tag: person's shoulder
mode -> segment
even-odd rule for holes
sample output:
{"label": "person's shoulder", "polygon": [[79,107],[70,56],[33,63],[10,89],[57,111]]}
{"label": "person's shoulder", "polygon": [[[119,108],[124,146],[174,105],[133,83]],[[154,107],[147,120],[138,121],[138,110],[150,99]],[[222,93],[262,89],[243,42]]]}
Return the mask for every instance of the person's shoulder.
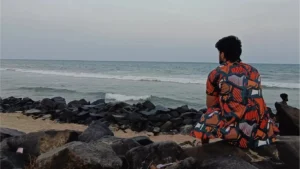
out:
{"label": "person's shoulder", "polygon": [[241,64],[245,67],[246,67],[247,70],[251,72],[258,73],[258,70],[252,65],[245,63],[241,62]]}

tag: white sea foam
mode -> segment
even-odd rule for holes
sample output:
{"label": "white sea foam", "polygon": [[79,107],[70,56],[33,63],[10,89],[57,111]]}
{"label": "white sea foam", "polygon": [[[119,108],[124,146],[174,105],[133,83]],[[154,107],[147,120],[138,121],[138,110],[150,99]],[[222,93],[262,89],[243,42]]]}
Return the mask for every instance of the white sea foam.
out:
{"label": "white sea foam", "polygon": [[106,100],[122,101],[134,101],[145,100],[150,99],[151,96],[146,95],[144,96],[132,96],[119,94],[107,93],[106,92],[105,99]]}
{"label": "white sea foam", "polygon": [[[42,74],[47,75],[66,76],[71,77],[90,78],[111,79],[123,80],[140,81],[162,82],[168,82],[186,84],[200,84],[205,85],[207,80],[203,77],[199,76],[199,78],[174,77],[170,77],[156,76],[158,77],[150,76],[144,76],[122,75],[113,75],[98,73],[91,73],[63,72],[59,71],[43,70],[25,69],[13,68],[0,68],[1,71],[11,71],[29,73]],[[298,89],[300,88],[300,84],[298,83],[289,83],[277,82],[263,81],[263,86],[267,88],[281,88]]]}

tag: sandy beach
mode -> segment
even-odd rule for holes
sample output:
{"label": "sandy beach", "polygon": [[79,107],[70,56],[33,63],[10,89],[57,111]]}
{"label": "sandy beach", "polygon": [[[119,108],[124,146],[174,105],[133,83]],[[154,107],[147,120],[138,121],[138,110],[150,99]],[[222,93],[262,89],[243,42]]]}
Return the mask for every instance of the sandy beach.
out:
{"label": "sandy beach", "polygon": [[[25,132],[26,133],[38,131],[43,130],[55,129],[56,130],[64,130],[68,129],[71,130],[84,131],[87,127],[88,126],[78,124],[68,123],[61,124],[50,120],[34,119],[32,117],[23,115],[22,113],[0,113],[0,127],[4,127],[14,129]],[[192,141],[196,140],[192,137],[187,135],[165,135],[153,136],[153,134],[148,132],[135,132],[130,130],[126,130],[126,134],[123,130],[119,130],[117,131],[113,131],[116,137],[129,138],[129,137],[140,136],[147,136],[152,140],[156,142],[159,141],[174,141],[178,143],[181,143],[187,141]]]}

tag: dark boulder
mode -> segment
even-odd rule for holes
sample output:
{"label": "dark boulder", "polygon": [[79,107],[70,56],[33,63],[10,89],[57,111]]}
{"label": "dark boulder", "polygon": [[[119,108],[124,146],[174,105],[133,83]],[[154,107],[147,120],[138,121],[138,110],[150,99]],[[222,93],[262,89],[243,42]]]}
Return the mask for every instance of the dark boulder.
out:
{"label": "dark boulder", "polygon": [[172,122],[168,121],[165,123],[160,127],[162,132],[167,132],[171,130],[172,128]]}
{"label": "dark boulder", "polygon": [[43,110],[49,111],[50,110],[55,110],[56,106],[56,103],[52,100],[48,98],[44,98],[40,103],[40,108]]}
{"label": "dark boulder", "polygon": [[25,134],[26,133],[13,129],[12,129],[0,127],[0,142],[6,138],[17,136],[21,136]]}
{"label": "dark boulder", "polygon": [[219,157],[206,160],[203,161],[201,165],[201,168],[210,169],[225,169],[223,168],[230,169],[240,169],[238,168],[247,169],[259,169],[254,166],[240,158],[235,156],[222,156],[224,157]]}
{"label": "dark boulder", "polygon": [[276,102],[275,105],[275,106],[277,110],[276,119],[278,120],[279,124],[280,135],[285,136],[290,135],[288,136],[295,135],[299,136],[299,118],[300,110],[296,108],[280,103]]}
{"label": "dark boulder", "polygon": [[181,114],[189,111],[189,109],[187,105],[186,105],[179,107],[174,110]]}
{"label": "dark boulder", "polygon": [[179,162],[167,167],[166,169],[200,169],[200,165],[193,157],[189,157],[185,159],[184,160]]}
{"label": "dark boulder", "polygon": [[142,104],[145,109],[150,110],[155,109],[155,105],[150,101],[148,100],[143,103]]}
{"label": "dark boulder", "polygon": [[135,137],[130,138],[135,141],[141,145],[144,146],[148,145],[153,143],[152,139],[151,141],[149,137],[145,136],[137,136]]}
{"label": "dark boulder", "polygon": [[142,116],[141,114],[133,112],[134,113],[131,113],[127,114],[126,119],[130,121],[131,122],[137,122],[143,120],[145,120]]}
{"label": "dark boulder", "polygon": [[16,152],[18,148],[22,148],[25,161],[38,156],[41,154],[46,152],[54,148],[59,147],[69,142],[73,141],[78,140],[78,138],[79,132],[67,130],[61,131],[51,130],[47,130],[49,131],[43,131],[30,133],[23,135],[15,137],[11,137],[7,139],[7,144],[9,148],[10,151],[15,152]]}
{"label": "dark boulder", "polygon": [[105,99],[99,99],[95,101],[90,104],[95,105],[104,104],[105,103]]}
{"label": "dark boulder", "polygon": [[11,151],[7,144],[7,139],[4,139],[0,144],[0,168],[3,169],[9,169],[24,168],[24,167],[26,163],[24,159],[25,159],[23,154],[17,153],[15,152],[17,151]]}
{"label": "dark boulder", "polygon": [[95,141],[103,137],[104,136],[114,136],[113,132],[109,129],[107,125],[103,124],[100,120],[97,120],[90,124],[90,125],[79,137],[79,141],[87,142],[94,141]]}
{"label": "dark boulder", "polygon": [[37,163],[39,168],[48,169],[59,169],[72,168],[77,169],[81,168],[86,169],[118,169],[122,167],[122,160],[118,157],[110,146],[104,143],[100,142],[89,143],[77,142],[71,142],[61,147],[57,148],[39,156],[37,159]]}
{"label": "dark boulder", "polygon": [[183,124],[187,125],[192,124],[193,124],[194,120],[189,118],[183,120]]}
{"label": "dark boulder", "polygon": [[298,169],[299,167],[299,139],[300,137],[298,136],[279,136],[278,139],[277,143],[276,141],[276,146],[278,151],[279,159],[284,162],[285,166],[285,168],[287,168],[294,169],[292,168]]}
{"label": "dark boulder", "polygon": [[55,97],[50,100],[54,101],[55,105],[55,109],[62,110],[66,108],[67,104],[66,105],[66,100],[64,98],[60,97]]}
{"label": "dark boulder", "polygon": [[180,116],[180,114],[176,111],[171,111],[169,114],[174,118],[176,118]]}
{"label": "dark boulder", "polygon": [[80,99],[82,100],[74,100],[70,102],[69,102],[67,106],[70,107],[78,108],[84,105],[88,105],[88,102],[84,99]]}
{"label": "dark boulder", "polygon": [[174,127],[178,127],[182,124],[183,120],[183,119],[179,117],[180,118],[174,118],[170,120],[173,124]]}
{"label": "dark boulder", "polygon": [[146,130],[147,126],[148,128],[148,124],[147,120],[143,119],[144,120],[141,120],[137,122],[131,122],[130,127],[132,131],[135,131],[140,132],[144,130]]}
{"label": "dark boulder", "polygon": [[130,150],[126,153],[126,158],[128,162],[129,166],[129,168],[146,168],[150,166],[150,164],[156,166],[159,164],[164,164],[168,163],[175,162],[178,160],[182,160],[186,158],[187,157],[181,147],[174,142],[155,142],[157,143],[150,144],[150,145],[137,147]]}
{"label": "dark boulder", "polygon": [[192,119],[198,114],[195,112],[184,112],[186,113],[182,113],[180,117],[186,119]]}
{"label": "dark boulder", "polygon": [[138,142],[132,139],[121,139],[116,141],[111,144],[110,144],[112,148],[118,156],[125,156],[126,152],[133,148],[140,146],[141,146]]}

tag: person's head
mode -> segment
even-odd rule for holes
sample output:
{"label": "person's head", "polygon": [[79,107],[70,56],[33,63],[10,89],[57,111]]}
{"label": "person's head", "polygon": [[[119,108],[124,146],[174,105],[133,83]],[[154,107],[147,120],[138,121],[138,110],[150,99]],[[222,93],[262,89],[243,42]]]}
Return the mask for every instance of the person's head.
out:
{"label": "person's head", "polygon": [[281,93],[283,94],[280,94],[281,99],[286,102],[288,101],[288,95],[285,93]]}
{"label": "person's head", "polygon": [[242,52],[242,45],[240,40],[235,36],[228,36],[221,39],[216,43],[215,47],[218,49],[219,53],[219,61],[221,65],[227,61],[232,62],[239,62],[241,61],[240,57]]}

